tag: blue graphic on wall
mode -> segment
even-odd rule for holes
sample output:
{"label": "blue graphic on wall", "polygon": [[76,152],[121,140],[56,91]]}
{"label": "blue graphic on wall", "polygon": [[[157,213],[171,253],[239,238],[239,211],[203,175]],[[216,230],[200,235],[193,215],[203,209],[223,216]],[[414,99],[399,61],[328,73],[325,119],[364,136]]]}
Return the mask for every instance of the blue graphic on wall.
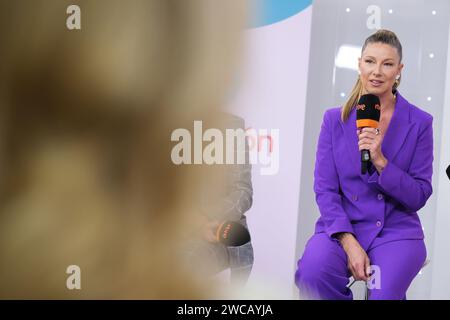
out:
{"label": "blue graphic on wall", "polygon": [[310,6],[313,0],[252,0],[251,3],[252,7],[253,17],[250,27],[254,28],[269,25],[281,21],[290,17],[296,14]]}

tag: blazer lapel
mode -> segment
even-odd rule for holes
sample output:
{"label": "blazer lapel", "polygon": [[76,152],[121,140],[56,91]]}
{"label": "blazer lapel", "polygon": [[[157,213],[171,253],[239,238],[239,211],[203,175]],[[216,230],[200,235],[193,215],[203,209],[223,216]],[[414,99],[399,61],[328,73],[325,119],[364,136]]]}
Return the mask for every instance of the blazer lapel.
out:
{"label": "blazer lapel", "polygon": [[[384,156],[390,161],[394,160],[396,155],[403,144],[412,126],[409,121],[410,105],[408,101],[406,100],[397,92],[397,98],[395,108],[381,147]],[[368,182],[369,174],[361,174],[361,154],[358,147],[358,142],[356,122],[356,111],[354,107],[349,116],[348,120],[344,123],[340,121],[344,131],[348,152],[351,159],[351,165],[355,167],[355,172],[360,176],[363,181]]]}
{"label": "blazer lapel", "polygon": [[388,161],[393,161],[403,144],[412,126],[410,122],[410,110],[411,108],[409,102],[406,100],[397,92],[397,98],[395,107],[394,112],[383,140],[382,145],[382,151],[384,155]]}

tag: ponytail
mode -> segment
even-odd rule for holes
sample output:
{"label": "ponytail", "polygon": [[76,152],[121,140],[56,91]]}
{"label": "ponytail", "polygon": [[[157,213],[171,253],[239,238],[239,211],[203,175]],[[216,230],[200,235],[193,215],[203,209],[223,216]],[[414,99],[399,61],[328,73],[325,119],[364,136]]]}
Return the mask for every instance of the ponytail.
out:
{"label": "ponytail", "polygon": [[341,118],[344,123],[348,118],[353,108],[359,100],[362,94],[362,83],[360,79],[360,77],[359,76],[351,92],[350,96],[346,102],[343,106],[341,114]]}

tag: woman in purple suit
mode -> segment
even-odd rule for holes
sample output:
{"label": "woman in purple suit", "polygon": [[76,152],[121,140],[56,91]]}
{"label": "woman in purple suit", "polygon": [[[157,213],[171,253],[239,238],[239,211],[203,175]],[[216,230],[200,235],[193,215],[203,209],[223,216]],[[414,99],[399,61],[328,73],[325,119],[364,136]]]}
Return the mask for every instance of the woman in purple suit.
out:
{"label": "woman in purple suit", "polygon": [[[358,280],[371,281],[368,299],[406,299],[406,291],[424,263],[426,256],[423,230],[417,213],[426,203],[432,192],[433,133],[432,128],[432,116],[407,101],[397,90],[401,78],[402,64],[402,46],[394,33],[387,30],[379,30],[365,40],[359,62],[359,77],[348,100],[343,107],[329,109],[325,113],[318,143],[314,176],[314,189],[320,213],[313,236],[309,239],[298,265],[296,280],[302,298],[327,299],[352,299],[352,293],[347,286],[350,275]],[[357,131],[355,106],[361,95],[369,93],[377,95],[381,102],[381,114],[378,129],[366,128],[361,131]],[[363,148],[370,151],[371,162],[368,174],[361,174],[360,153]]]}

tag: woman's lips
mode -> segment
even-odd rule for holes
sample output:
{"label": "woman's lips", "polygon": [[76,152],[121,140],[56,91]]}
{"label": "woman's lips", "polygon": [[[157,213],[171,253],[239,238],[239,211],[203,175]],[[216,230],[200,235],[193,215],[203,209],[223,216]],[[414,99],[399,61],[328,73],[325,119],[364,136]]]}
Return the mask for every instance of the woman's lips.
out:
{"label": "woman's lips", "polygon": [[368,81],[374,86],[377,87],[381,86],[383,83],[382,81],[372,80]]}

